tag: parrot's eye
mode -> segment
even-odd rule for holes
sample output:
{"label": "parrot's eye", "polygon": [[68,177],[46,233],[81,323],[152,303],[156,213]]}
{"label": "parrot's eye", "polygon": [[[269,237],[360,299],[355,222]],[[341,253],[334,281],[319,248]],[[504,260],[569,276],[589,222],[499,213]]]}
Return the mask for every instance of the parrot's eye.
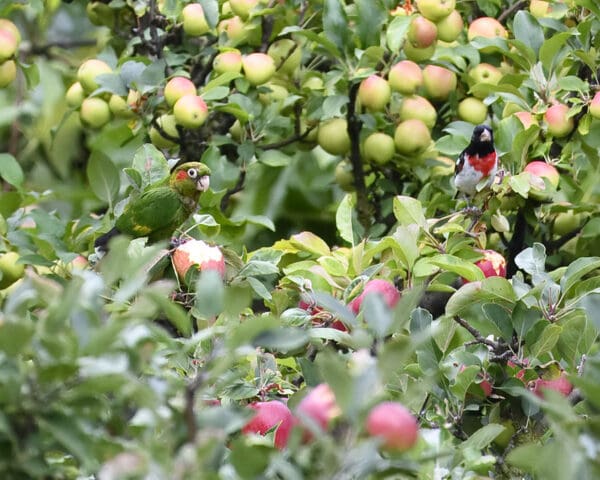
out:
{"label": "parrot's eye", "polygon": [[198,173],[196,169],[192,168],[191,168],[187,170],[187,172],[188,176],[193,179],[197,177]]}

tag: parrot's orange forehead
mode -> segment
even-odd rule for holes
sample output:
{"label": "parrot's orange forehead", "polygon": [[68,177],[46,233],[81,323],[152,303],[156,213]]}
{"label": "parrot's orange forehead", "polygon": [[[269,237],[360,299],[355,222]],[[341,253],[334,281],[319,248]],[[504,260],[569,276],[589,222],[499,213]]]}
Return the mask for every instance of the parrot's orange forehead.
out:
{"label": "parrot's orange forehead", "polygon": [[179,180],[185,180],[188,176],[187,172],[184,170],[177,172],[176,179]]}

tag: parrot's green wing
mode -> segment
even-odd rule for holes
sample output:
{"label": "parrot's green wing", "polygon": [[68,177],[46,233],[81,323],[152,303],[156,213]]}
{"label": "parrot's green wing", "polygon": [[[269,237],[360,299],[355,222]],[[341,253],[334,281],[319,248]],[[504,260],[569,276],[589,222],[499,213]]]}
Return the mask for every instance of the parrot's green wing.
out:
{"label": "parrot's green wing", "polygon": [[136,237],[147,236],[152,241],[168,238],[178,226],[186,220],[190,212],[183,203],[182,198],[177,192],[167,186],[151,188],[142,193],[142,195],[131,202],[126,206],[122,214],[117,220],[115,225],[120,232]]}

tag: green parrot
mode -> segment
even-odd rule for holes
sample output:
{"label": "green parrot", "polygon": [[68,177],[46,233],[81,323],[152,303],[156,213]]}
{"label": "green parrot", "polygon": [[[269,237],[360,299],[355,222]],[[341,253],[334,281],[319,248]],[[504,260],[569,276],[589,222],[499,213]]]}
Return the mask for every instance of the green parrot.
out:
{"label": "green parrot", "polygon": [[179,226],[186,221],[196,208],[200,194],[209,188],[209,180],[210,170],[205,164],[198,162],[188,162],[179,166],[166,178],[147,187],[139,197],[132,200],[125,207],[121,215],[116,219],[115,226],[109,231],[96,239],[94,245],[100,252],[106,252],[108,243],[112,237],[123,233],[132,237],[147,237],[150,242],[168,239]]}

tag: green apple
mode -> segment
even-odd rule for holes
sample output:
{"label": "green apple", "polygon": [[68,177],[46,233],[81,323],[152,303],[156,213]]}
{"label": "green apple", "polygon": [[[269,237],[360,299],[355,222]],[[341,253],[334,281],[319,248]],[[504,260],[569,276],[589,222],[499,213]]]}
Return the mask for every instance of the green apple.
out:
{"label": "green apple", "polygon": [[165,86],[164,91],[164,97],[168,105],[171,107],[182,97],[186,95],[196,95],[197,91],[193,82],[189,78],[178,76],[170,79]]}
{"label": "green apple", "polygon": [[428,60],[432,57],[435,52],[435,44],[433,44],[428,47],[424,48],[420,48],[414,47],[410,41],[406,41],[404,44],[403,49],[407,59],[416,62],[420,62]]}
{"label": "green apple", "polygon": [[67,105],[73,108],[79,108],[81,105],[85,97],[85,94],[83,88],[79,82],[74,82],[68,89],[65,95],[65,100],[66,98]]}
{"label": "green apple", "polygon": [[240,119],[236,119],[232,126],[230,127],[229,132],[231,136],[235,141],[240,142],[241,142],[244,134],[244,130],[239,120]]}
{"label": "green apple", "polygon": [[393,65],[389,72],[388,81],[391,89],[406,95],[414,94],[423,83],[423,77],[421,69],[418,64],[410,60],[403,60]]}
{"label": "green apple", "polygon": [[111,117],[111,112],[108,103],[100,98],[96,97],[89,97],[84,99],[81,105],[80,112],[80,119],[88,126],[94,128],[99,128],[108,123]]}
{"label": "green apple", "polygon": [[589,105],[588,110],[592,117],[597,118],[595,119],[600,119],[600,91],[599,91],[595,93],[595,94]]}
{"label": "green apple", "polygon": [[229,0],[229,5],[232,11],[237,15],[244,19],[248,18],[252,9],[258,4],[258,0]]}
{"label": "green apple", "polygon": [[[174,115],[168,114],[164,114],[157,118],[156,122],[168,136],[179,139],[179,134],[177,129]],[[158,148],[168,149],[177,145],[175,142],[162,136],[159,130],[152,125],[149,132],[150,141]]]}
{"label": "green apple", "polygon": [[97,89],[99,86],[96,81],[96,77],[102,74],[112,73],[111,67],[103,61],[98,59],[90,59],[81,64],[77,73],[77,78],[86,93],[90,93]]}
{"label": "green apple", "polygon": [[[528,196],[538,200],[548,200],[553,196],[558,186],[560,177],[559,173],[555,167],[543,161],[532,161],[525,166],[524,171],[529,173],[534,176],[539,177],[537,182],[531,185]],[[544,180],[544,187],[542,188],[539,179]]]}
{"label": "green apple", "polygon": [[[492,65],[487,63],[480,63],[469,71],[467,77],[467,82],[470,87],[480,84],[498,85],[503,76],[502,72],[499,69]],[[473,95],[481,99],[485,98],[487,94],[482,92],[478,92]]]}
{"label": "green apple", "polygon": [[269,55],[262,53],[251,53],[251,54],[244,56],[242,60],[242,65],[245,77],[251,85],[260,85],[269,81],[274,75],[276,70],[275,61]]}
{"label": "green apple", "polygon": [[549,13],[551,11],[550,2],[542,0],[530,0],[529,10],[532,15],[537,18],[545,18]]}
{"label": "green apple", "polygon": [[361,105],[371,111],[383,111],[390,100],[391,96],[391,89],[387,81],[378,75],[371,75],[361,82],[358,92],[358,99]]}
{"label": "green apple", "polygon": [[135,116],[134,112],[130,108],[126,99],[118,95],[112,94],[110,98],[108,103],[110,110],[115,117],[127,118],[131,118]]}
{"label": "green apple", "polygon": [[447,17],[455,8],[456,4],[456,0],[417,0],[417,7],[420,13],[426,18],[435,22]]}
{"label": "green apple", "polygon": [[438,39],[445,42],[452,42],[456,40],[464,29],[464,23],[462,17],[457,10],[452,10],[452,12],[446,17],[436,22]]}
{"label": "green apple", "polygon": [[369,135],[365,140],[363,146],[363,151],[366,159],[376,164],[381,165],[387,164],[393,157],[395,153],[395,145],[394,138],[382,132],[376,132]]}
{"label": "green apple", "polygon": [[349,151],[351,143],[347,130],[347,123],[345,119],[341,118],[333,118],[322,123],[318,128],[317,139],[318,144],[327,152],[333,155],[344,155]]}
{"label": "green apple", "polygon": [[546,123],[548,131],[553,137],[561,138],[566,136],[571,133],[574,128],[574,123],[573,118],[568,116],[569,108],[567,105],[560,103],[556,103],[547,109],[544,115],[544,119]]}
{"label": "green apple", "polygon": [[14,33],[7,29],[0,29],[0,62],[3,62],[14,56],[18,48],[18,40]]}
{"label": "green apple", "polygon": [[343,190],[347,192],[351,192],[355,190],[354,183],[354,178],[352,170],[352,165],[346,160],[341,160],[337,165],[334,172],[334,177],[339,187]]}
{"label": "green apple", "polygon": [[24,275],[25,265],[17,262],[20,258],[19,253],[13,252],[0,253],[0,273],[2,274],[0,278],[0,290],[7,288],[18,280]]}
{"label": "green apple", "polygon": [[277,70],[280,73],[288,75],[293,75],[298,69],[301,63],[302,55],[302,50],[299,44],[290,39],[281,39],[272,43],[266,52],[274,59]]}
{"label": "green apple", "polygon": [[302,89],[312,90],[319,91],[324,89],[324,84],[323,80],[320,76],[312,74],[314,75],[307,76],[302,83]]}
{"label": "green apple", "polygon": [[231,45],[237,45],[243,43],[247,41],[250,34],[250,30],[239,16],[235,16],[231,18],[223,21],[222,23],[225,22],[225,29],[226,33]]}
{"label": "green apple", "polygon": [[407,33],[407,40],[416,48],[425,48],[435,44],[437,37],[437,26],[431,21],[422,16],[418,15],[413,18],[410,24]]}
{"label": "green apple", "polygon": [[3,88],[9,85],[16,78],[17,70],[15,61],[11,60],[7,60],[7,61],[0,63],[0,88]]}
{"label": "green apple", "polygon": [[457,78],[455,73],[448,69],[435,65],[429,64],[423,70],[423,83],[426,96],[430,99],[437,101],[443,101],[447,100],[452,92],[456,90],[457,84]]}
{"label": "green apple", "polygon": [[411,119],[401,122],[396,128],[394,138],[396,149],[402,154],[409,156],[415,156],[425,151],[429,146],[431,142],[431,134],[426,124],[422,121],[418,119]]}
{"label": "green apple", "polygon": [[267,105],[273,103],[282,103],[285,99],[289,97],[289,93],[287,89],[279,84],[271,83],[267,83],[260,88],[267,88],[270,90],[267,92],[261,92],[258,97],[260,102],[264,105]]}
{"label": "green apple", "polygon": [[480,17],[472,21],[468,28],[467,35],[469,41],[470,41],[479,36],[489,38],[493,38],[497,37],[504,38],[508,38],[508,32],[500,22],[494,18],[490,17]]}
{"label": "green apple", "polygon": [[16,26],[13,22],[7,19],[0,18],[0,30],[7,30],[11,32],[16,39],[17,40],[17,44],[20,44],[21,40],[21,36],[20,32]]}
{"label": "green apple", "polygon": [[429,128],[433,128],[437,119],[437,112],[435,108],[426,98],[416,95],[414,96],[405,97],[401,105],[398,113],[401,121],[412,119],[420,119]]}
{"label": "green apple", "polygon": [[216,73],[221,74],[228,72],[235,73],[241,72],[242,66],[242,57],[241,53],[237,50],[232,50],[220,53],[216,56],[213,62],[213,68]]}
{"label": "green apple", "polygon": [[488,108],[480,99],[473,97],[467,97],[460,102],[458,106],[458,115],[461,120],[469,122],[475,125],[478,125],[484,123],[488,113]]}
{"label": "green apple", "polygon": [[173,108],[173,112],[175,117],[176,123],[185,127],[193,129],[198,128],[205,122],[208,116],[208,108],[202,97],[194,94],[188,94],[178,99]]}
{"label": "green apple", "polygon": [[202,5],[198,3],[189,3],[183,9],[181,15],[183,29],[186,34],[192,36],[201,36],[210,31],[210,27],[207,22]]}
{"label": "green apple", "polygon": [[562,236],[566,235],[574,231],[580,227],[582,218],[581,214],[576,214],[571,210],[566,212],[562,212],[558,213],[554,221],[553,226],[553,233]]}

